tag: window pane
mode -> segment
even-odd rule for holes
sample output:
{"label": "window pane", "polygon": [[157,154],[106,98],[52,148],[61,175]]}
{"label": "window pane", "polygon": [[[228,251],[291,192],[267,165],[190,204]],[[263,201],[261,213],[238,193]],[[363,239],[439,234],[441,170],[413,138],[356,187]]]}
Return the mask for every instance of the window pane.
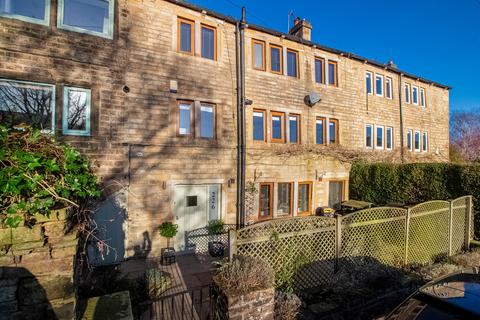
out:
{"label": "window pane", "polygon": [[310,193],[310,185],[308,184],[299,184],[298,187],[298,199],[297,208],[298,212],[305,212],[303,213],[309,212],[310,208],[309,209]]}
{"label": "window pane", "polygon": [[411,86],[407,85],[405,87],[405,99],[407,103],[410,103],[410,87]]}
{"label": "window pane", "polygon": [[412,88],[413,102],[414,104],[418,104],[418,88],[414,87]]}
{"label": "window pane", "polygon": [[367,126],[366,129],[366,146],[368,147],[372,147],[372,126]]}
{"label": "window pane", "polygon": [[105,34],[109,34],[110,24],[114,22],[109,19],[109,9],[110,1],[102,0],[63,0],[64,5],[63,20],[63,24],[66,25],[100,33]]}
{"label": "window pane", "polygon": [[0,80],[0,122],[8,126],[12,126],[24,123],[30,125],[31,127],[41,129],[49,132],[53,130],[53,126],[52,119],[54,111],[54,104],[53,87],[39,84],[30,84],[10,81]]}
{"label": "window pane", "polygon": [[277,203],[278,201],[277,208],[277,213],[280,215],[287,215],[291,214],[291,192],[292,184],[290,183],[278,183],[277,196]]}
{"label": "window pane", "polygon": [[271,214],[271,208],[270,206],[271,202],[270,195],[270,191],[271,185],[261,185],[260,188],[260,205],[259,212],[260,218],[264,218],[270,216]]}
{"label": "window pane", "polygon": [[381,127],[377,127],[376,130],[376,146],[379,147],[383,147],[383,128]]}
{"label": "window pane", "polygon": [[393,144],[392,128],[387,128],[386,135],[386,145],[387,149],[391,149]]}
{"label": "window pane", "polygon": [[274,139],[278,139],[278,140],[282,139],[282,118],[281,116],[273,115],[272,118],[272,138]]}
{"label": "window pane", "polygon": [[425,93],[424,89],[420,89],[420,102],[421,106],[425,106]]}
{"label": "window pane", "polygon": [[422,149],[423,151],[427,151],[428,147],[428,143],[427,134],[425,131],[423,134],[423,140]]}
{"label": "window pane", "polygon": [[45,20],[46,10],[45,11],[46,4],[46,0],[0,0],[0,14],[13,15],[18,15],[41,20]]}
{"label": "window pane", "polygon": [[366,91],[369,95],[370,94],[372,93],[372,74],[370,73],[366,73]]}
{"label": "window pane", "polygon": [[332,121],[330,121],[329,124],[329,142],[333,144],[336,143],[336,122]]}
{"label": "window pane", "polygon": [[215,125],[214,116],[214,107],[206,105],[201,105],[200,120],[200,137],[207,138],[214,138],[214,129]]}
{"label": "window pane", "polygon": [[214,43],[215,31],[212,29],[202,27],[202,57],[210,59],[214,60],[213,59],[215,58],[214,54],[215,48],[215,41]]}
{"label": "window pane", "polygon": [[317,119],[316,122],[316,144],[324,144],[324,120],[322,119]]}
{"label": "window pane", "polygon": [[67,114],[67,130],[83,131],[87,131],[87,114],[89,107],[89,94],[85,91],[81,91],[73,89],[68,89]]}
{"label": "window pane", "polygon": [[376,78],[376,94],[379,95],[383,95],[383,79],[382,77],[377,75]]}
{"label": "window pane", "polygon": [[271,71],[277,72],[281,72],[281,50],[278,48],[271,48]]}
{"label": "window pane", "polygon": [[263,49],[264,48],[263,44],[259,43],[254,43],[254,67],[258,69],[262,69],[264,68],[263,61],[264,61],[263,54],[264,54]]}
{"label": "window pane", "polygon": [[324,69],[323,60],[317,60],[319,59],[315,60],[315,81],[318,83],[324,83]]}
{"label": "window pane", "polygon": [[253,136],[254,140],[260,141],[264,141],[265,140],[264,133],[264,113],[262,112],[254,112],[253,115]]}
{"label": "window pane", "polygon": [[190,128],[191,122],[191,105],[187,104],[180,104],[179,107],[179,134],[184,135],[189,135],[191,132],[191,126]]}
{"label": "window pane", "polygon": [[332,63],[329,63],[328,70],[329,80],[329,84],[331,85],[335,85],[336,83],[336,64]]}
{"label": "window pane", "polygon": [[295,77],[297,77],[297,54],[294,52],[288,51],[287,54],[287,72],[288,76]]}
{"label": "window pane", "polygon": [[386,90],[385,94],[387,98],[390,98],[391,96],[391,81],[390,79],[386,79]]}
{"label": "window pane", "polygon": [[341,181],[330,181],[329,184],[329,207],[335,209],[340,209],[341,202],[343,201],[343,182]]}
{"label": "window pane", "polygon": [[290,142],[293,143],[298,143],[298,117],[296,116],[290,116],[289,119],[289,124],[290,138]]}
{"label": "window pane", "polygon": [[191,41],[192,37],[192,26],[191,24],[182,22],[180,25],[180,34],[181,32],[180,39],[180,50],[184,52],[192,52],[192,45]]}
{"label": "window pane", "polygon": [[407,146],[409,150],[412,150],[412,133],[410,130],[407,134]]}
{"label": "window pane", "polygon": [[420,134],[419,132],[415,132],[414,136],[415,142],[414,140],[415,150],[420,150]]}

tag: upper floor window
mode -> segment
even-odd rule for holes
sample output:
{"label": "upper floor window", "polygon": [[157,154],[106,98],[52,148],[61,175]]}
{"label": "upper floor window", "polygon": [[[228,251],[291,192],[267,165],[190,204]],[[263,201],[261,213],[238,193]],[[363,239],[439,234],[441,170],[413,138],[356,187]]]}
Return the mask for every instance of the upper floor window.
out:
{"label": "upper floor window", "polygon": [[91,92],[89,89],[85,89],[69,87],[64,87],[63,98],[63,115],[62,126],[63,134],[70,135],[90,135],[90,125],[91,103]]}
{"label": "upper floor window", "polygon": [[391,99],[392,99],[392,79],[388,77],[386,77],[385,80],[385,97]]}
{"label": "upper floor window", "polygon": [[202,57],[213,60],[216,60],[216,29],[213,27],[202,25],[201,30],[201,53]]}
{"label": "upper floor window", "polygon": [[418,87],[414,86],[412,86],[412,98],[413,104],[418,105]]}
{"label": "upper floor window", "polygon": [[337,66],[337,62],[331,61],[329,61],[328,64],[328,84],[334,86],[338,86],[338,81]]}
{"label": "upper floor window", "polygon": [[288,76],[298,78],[299,76],[298,56],[298,52],[293,50],[288,49],[287,52],[287,74]]}
{"label": "upper floor window", "polygon": [[393,128],[391,127],[387,127],[386,130],[386,149],[388,150],[392,150],[393,148]]}
{"label": "upper floor window", "polygon": [[376,126],[376,145],[375,143],[376,149],[384,149],[384,127],[382,126]]}
{"label": "upper floor window", "polygon": [[376,95],[379,96],[383,96],[383,81],[384,79],[382,75],[378,75],[378,73],[375,77],[375,87]]}
{"label": "upper floor window", "polygon": [[405,101],[406,103],[410,103],[411,101],[411,89],[410,84],[405,84]]}
{"label": "upper floor window", "polygon": [[254,69],[265,71],[265,42],[253,39],[252,41],[253,59],[253,65]]}
{"label": "upper floor window", "polygon": [[365,129],[365,146],[368,148],[373,148],[373,125],[371,124],[366,124]]}
{"label": "upper floor window", "polygon": [[189,20],[178,18],[178,51],[188,53],[192,55],[194,54],[194,22]]}
{"label": "upper floor window", "polygon": [[270,45],[270,68],[271,72],[281,74],[283,74],[283,69],[282,67],[283,63],[282,58],[283,60],[283,51],[282,47],[274,45]]}
{"label": "upper floor window", "polygon": [[108,38],[113,38],[114,8],[114,0],[58,0],[58,26],[64,29],[91,34]]}
{"label": "upper floor window", "polygon": [[338,120],[336,119],[329,119],[329,143],[332,144],[338,144],[339,140],[338,134],[339,130]]}
{"label": "upper floor window", "polygon": [[215,139],[215,105],[203,103],[201,103],[200,108],[200,138]]}
{"label": "upper floor window", "polygon": [[407,132],[407,147],[409,151],[412,151],[413,149],[413,133],[411,129],[410,128]]}
{"label": "upper floor window", "polygon": [[420,106],[425,107],[426,105],[425,90],[424,88],[420,88]]}
{"label": "upper floor window", "polygon": [[370,72],[366,72],[365,74],[366,86],[366,90],[367,94],[373,94],[373,74]]}
{"label": "upper floor window", "polygon": [[36,23],[44,25],[49,25],[50,7],[50,0],[0,0],[0,16],[17,19],[29,22]]}
{"label": "upper floor window", "polygon": [[29,125],[34,128],[40,129],[44,132],[54,133],[55,105],[55,86],[46,84],[18,81],[4,80],[0,79],[0,122],[9,126],[13,126],[24,123]]}
{"label": "upper floor window", "polygon": [[422,137],[422,151],[424,152],[428,152],[428,136],[427,132],[424,131]]}
{"label": "upper floor window", "polygon": [[318,117],[316,120],[316,144],[326,144],[325,138],[326,134],[326,124],[325,126],[326,119],[322,117]]}
{"label": "upper floor window", "polygon": [[298,115],[291,115],[293,114],[289,115],[289,138],[290,143],[299,143],[300,141],[300,116]]}
{"label": "upper floor window", "polygon": [[177,113],[178,111],[177,118],[177,134],[181,136],[192,136],[193,118],[193,102],[183,101],[179,101],[177,106],[178,108]]}
{"label": "upper floor window", "polygon": [[325,82],[325,60],[321,58],[315,58],[315,79],[316,83],[324,84]]}
{"label": "upper floor window", "polygon": [[419,131],[415,131],[414,134],[414,147],[416,152],[419,152],[420,150],[420,133]]}
{"label": "upper floor window", "polygon": [[266,133],[266,122],[265,111],[263,110],[254,110],[253,113],[253,139],[256,141],[265,141],[266,136],[265,131]]}
{"label": "upper floor window", "polygon": [[284,120],[285,114],[280,112],[271,112],[271,141],[274,142],[285,142],[284,125],[285,125]]}

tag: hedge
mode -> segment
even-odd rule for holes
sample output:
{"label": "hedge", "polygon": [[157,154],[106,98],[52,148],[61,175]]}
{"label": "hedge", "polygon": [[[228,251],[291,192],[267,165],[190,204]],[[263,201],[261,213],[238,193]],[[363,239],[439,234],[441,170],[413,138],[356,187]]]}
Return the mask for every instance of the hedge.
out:
{"label": "hedge", "polygon": [[443,200],[452,199],[466,195],[472,195],[474,200],[475,222],[475,237],[480,238],[480,190],[480,164],[463,165],[459,164],[439,163],[388,164],[376,164],[357,162],[352,165],[350,176],[350,198],[374,203],[378,205],[383,205],[395,203],[408,205],[431,200]]}

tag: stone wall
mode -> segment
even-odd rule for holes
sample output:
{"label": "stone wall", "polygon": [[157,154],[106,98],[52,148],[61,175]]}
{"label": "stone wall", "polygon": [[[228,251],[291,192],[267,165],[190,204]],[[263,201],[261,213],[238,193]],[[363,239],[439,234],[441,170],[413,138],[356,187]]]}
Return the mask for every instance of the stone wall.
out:
{"label": "stone wall", "polygon": [[0,319],[72,319],[74,315],[74,290],[73,281],[74,259],[77,247],[76,231],[65,234],[64,230],[66,215],[66,211],[56,211],[48,218],[38,215],[36,224],[31,228],[21,226],[15,229],[0,227]]}
{"label": "stone wall", "polygon": [[271,289],[259,290],[244,295],[233,297],[228,297],[227,301],[228,303],[228,319],[233,320],[274,320],[275,296],[275,288],[269,288]]}

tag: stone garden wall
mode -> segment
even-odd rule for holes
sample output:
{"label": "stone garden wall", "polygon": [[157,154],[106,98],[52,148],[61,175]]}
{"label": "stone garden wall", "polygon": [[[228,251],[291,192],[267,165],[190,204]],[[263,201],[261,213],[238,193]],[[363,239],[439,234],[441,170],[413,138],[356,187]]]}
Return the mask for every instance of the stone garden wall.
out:
{"label": "stone garden wall", "polygon": [[73,281],[74,259],[77,247],[76,230],[65,234],[66,211],[53,212],[49,218],[39,216],[37,222],[32,228],[22,227],[11,229],[0,226],[0,320],[9,319],[73,319],[74,313],[74,290]]}

